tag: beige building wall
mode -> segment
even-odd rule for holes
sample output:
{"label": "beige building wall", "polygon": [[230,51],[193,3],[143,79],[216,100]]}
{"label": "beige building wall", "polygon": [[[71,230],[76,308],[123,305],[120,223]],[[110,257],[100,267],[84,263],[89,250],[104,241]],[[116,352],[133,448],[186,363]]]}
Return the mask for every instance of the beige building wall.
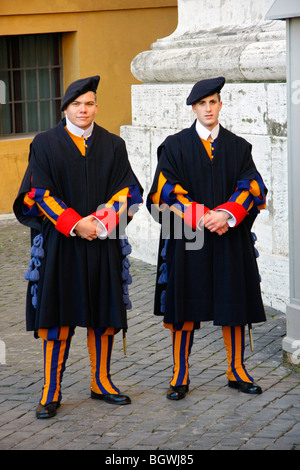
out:
{"label": "beige building wall", "polygon": [[[121,125],[131,124],[131,85],[139,83],[131,74],[130,65],[136,55],[147,48],[160,37],[165,37],[175,29],[177,24],[177,0],[83,0],[40,2],[40,0],[17,1],[0,3],[0,36],[15,35],[53,33],[62,32],[63,74],[64,90],[71,81],[87,76],[99,74],[101,78],[98,90],[98,100],[99,108],[95,122],[119,135]],[[0,138],[0,214],[12,212],[12,206],[27,164],[29,146],[34,135]]]}

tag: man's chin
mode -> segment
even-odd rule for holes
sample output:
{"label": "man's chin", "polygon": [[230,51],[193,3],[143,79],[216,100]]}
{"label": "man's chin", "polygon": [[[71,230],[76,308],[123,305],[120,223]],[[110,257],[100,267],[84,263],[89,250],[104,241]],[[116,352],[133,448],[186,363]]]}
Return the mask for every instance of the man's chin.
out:
{"label": "man's chin", "polygon": [[91,121],[84,119],[77,119],[75,125],[78,127],[84,130],[86,129],[90,126],[92,121]]}

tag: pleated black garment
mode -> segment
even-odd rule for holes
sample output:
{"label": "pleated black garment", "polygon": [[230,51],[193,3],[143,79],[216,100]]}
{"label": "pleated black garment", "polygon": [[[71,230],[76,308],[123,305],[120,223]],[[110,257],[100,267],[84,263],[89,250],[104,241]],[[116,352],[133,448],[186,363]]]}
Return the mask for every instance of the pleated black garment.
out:
{"label": "pleated black garment", "polygon": [[31,300],[31,292],[32,282],[28,284],[26,315],[27,331],[58,326],[77,326],[97,328],[113,327],[118,328],[127,328],[127,317],[122,292],[122,253],[119,239],[111,237],[104,240],[96,239],[91,242],[77,237],[68,237],[60,233],[48,218],[24,216],[22,209],[24,195],[32,188],[43,188],[48,190],[83,217],[95,212],[98,207],[108,202],[113,195],[125,187],[136,185],[142,190],[130,166],[124,141],[120,137],[110,133],[101,127],[95,124],[91,140],[84,158],[65,129],[65,120],[62,120],[56,127],[35,137],[31,145],[28,167],[14,205],[14,212],[20,222],[32,228],[32,236],[41,233],[43,237],[43,246],[45,254],[39,270],[37,305],[34,309]]}
{"label": "pleated black garment", "polygon": [[[162,256],[165,240],[161,237],[159,249],[154,314],[164,316],[164,322],[173,324],[188,321],[212,321],[216,325],[236,326],[265,321],[265,313],[261,297],[260,282],[251,229],[255,216],[248,215],[241,223],[220,236],[203,228],[204,242],[202,248],[195,250],[187,249],[187,240],[184,235],[184,227],[181,236],[174,235],[172,225],[164,258]],[[150,210],[151,196],[158,190],[158,181],[160,173],[173,185],[179,184],[187,191],[191,199],[211,209],[225,203],[236,190],[238,181],[254,179],[257,171],[251,155],[251,144],[220,126],[220,129],[213,160],[210,159],[193,125],[189,128],[168,137],[158,149],[158,163],[155,176],[146,204]],[[161,268],[166,261],[166,282],[160,284]]]}

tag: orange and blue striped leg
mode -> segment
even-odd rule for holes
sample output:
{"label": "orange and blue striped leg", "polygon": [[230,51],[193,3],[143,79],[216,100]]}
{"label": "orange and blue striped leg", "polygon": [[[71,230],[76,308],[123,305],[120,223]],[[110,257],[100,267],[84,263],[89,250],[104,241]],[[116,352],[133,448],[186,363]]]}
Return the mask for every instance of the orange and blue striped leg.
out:
{"label": "orange and blue striped leg", "polygon": [[227,361],[229,366],[227,370],[227,377],[229,381],[241,381],[251,383],[253,383],[253,379],[246,370],[244,363],[245,337],[245,326],[235,326],[231,327],[227,326],[223,326],[223,337],[225,346],[227,353]]}
{"label": "orange and blue striped leg", "polygon": [[118,394],[121,392],[112,382],[110,374],[110,368],[111,358],[114,340],[113,328],[109,328],[103,333],[99,330],[95,330],[88,328],[87,342],[90,356],[91,370],[91,391],[97,394]]}
{"label": "orange and blue striped leg", "polygon": [[40,400],[40,405],[46,405],[53,402],[61,402],[61,384],[66,362],[68,356],[72,337],[74,333],[74,328],[66,327],[60,327],[62,328],[40,329],[38,330],[38,334],[43,340],[44,372],[44,383]]}
{"label": "orange and blue striped leg", "polygon": [[189,385],[189,369],[188,360],[191,350],[193,342],[194,334],[194,330],[190,331],[182,330],[172,331],[172,338],[173,360],[173,376],[170,385],[174,386],[185,385]]}

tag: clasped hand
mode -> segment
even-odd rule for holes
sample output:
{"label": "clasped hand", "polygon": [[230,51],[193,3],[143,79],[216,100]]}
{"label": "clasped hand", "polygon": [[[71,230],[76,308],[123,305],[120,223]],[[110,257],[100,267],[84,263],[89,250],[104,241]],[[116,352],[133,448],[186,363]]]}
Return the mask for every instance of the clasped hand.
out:
{"label": "clasped hand", "polygon": [[229,227],[227,221],[230,217],[230,214],[225,211],[209,211],[204,215],[203,219],[202,224],[206,228],[211,232],[215,232],[219,235],[221,235],[227,232]]}
{"label": "clasped hand", "polygon": [[[201,225],[208,229],[208,230],[212,232],[216,232],[219,236],[227,232],[229,227],[227,221],[230,216],[227,212],[223,211],[208,211],[204,216]],[[92,216],[86,216],[79,221],[76,226],[75,231],[76,235],[84,239],[91,241],[97,238],[101,235],[102,230],[100,225],[96,219]]]}
{"label": "clasped hand", "polygon": [[78,222],[74,231],[78,237],[91,241],[95,239],[101,234],[102,230],[99,223],[98,222],[93,216],[90,215],[83,218]]}

